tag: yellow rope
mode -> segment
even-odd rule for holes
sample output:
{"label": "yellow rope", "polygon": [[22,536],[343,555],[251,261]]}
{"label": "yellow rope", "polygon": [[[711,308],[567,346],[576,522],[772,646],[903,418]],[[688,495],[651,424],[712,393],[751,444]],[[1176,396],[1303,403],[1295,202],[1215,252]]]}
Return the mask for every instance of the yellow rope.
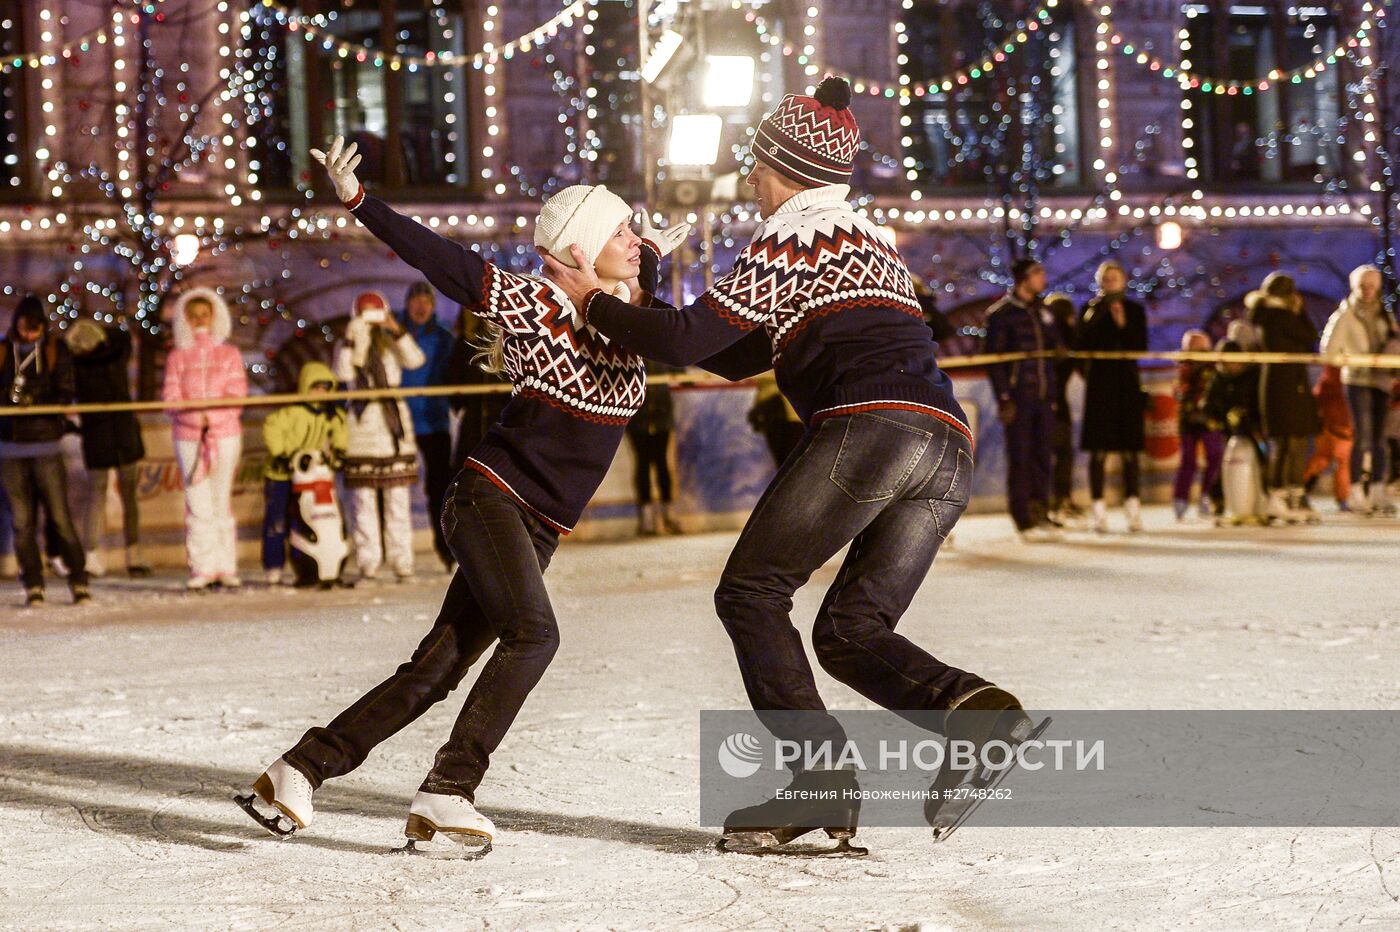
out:
{"label": "yellow rope", "polygon": [[[317,401],[346,401],[374,399],[496,394],[512,391],[508,383],[495,384],[453,385],[333,391],[312,395],[293,393],[264,394],[242,398],[196,399],[177,401],[160,400],[68,405],[0,406],[0,417],[95,413],[159,411],[237,407],[281,406],[313,399]],[[1041,351],[1024,353],[981,354],[953,357],[939,361],[940,367],[948,370],[984,367],[988,365],[1042,358],[1094,360],[1153,360],[1169,362],[1233,362],[1251,364],[1310,364],[1400,370],[1400,355],[1364,355],[1261,352],[1216,352]],[[684,385],[734,385],[714,375],[649,376],[649,384]]]}

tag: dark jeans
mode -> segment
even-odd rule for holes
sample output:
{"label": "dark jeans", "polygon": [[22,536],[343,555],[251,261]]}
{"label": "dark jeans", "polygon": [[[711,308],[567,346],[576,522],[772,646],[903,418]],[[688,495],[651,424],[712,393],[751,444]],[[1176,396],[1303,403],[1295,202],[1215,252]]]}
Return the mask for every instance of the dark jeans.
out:
{"label": "dark jeans", "polygon": [[1073,472],[1076,453],[1073,437],[1072,422],[1067,412],[1056,409],[1053,433],[1053,499],[1057,505],[1069,504],[1073,489]]}
{"label": "dark jeans", "polygon": [[[727,563],[715,595],[716,610],[732,640],[747,693],[755,710],[825,710],[798,631],[790,621],[793,593],[849,542],[850,549],[819,610],[812,636],[813,648],[823,669],[870,700],[894,711],[939,710],[987,682],[937,659],[893,630],[929,571],[938,549],[968,504],[973,465],[971,442],[959,431],[931,415],[901,410],[884,410],[827,419],[808,432],[757,503]],[[834,719],[818,716],[811,732],[795,734],[765,718],[780,738],[799,741],[842,737]]]}
{"label": "dark jeans", "polygon": [[669,431],[650,433],[643,431],[628,431],[627,435],[633,447],[635,459],[634,476],[634,485],[636,500],[639,505],[649,504],[652,500],[652,474],[655,473],[658,495],[661,503],[671,503],[673,491],[668,459],[668,449],[671,435]]}
{"label": "dark jeans", "polygon": [[[416,435],[416,443],[424,465],[424,483],[429,515],[442,515],[446,492],[456,470],[451,461],[452,441],[449,433],[440,432]],[[439,521],[433,521],[434,549],[442,561],[449,562],[453,559],[452,552]]]}
{"label": "dark jeans", "polygon": [[[1384,482],[1388,475],[1386,466],[1388,447],[1385,438],[1385,422],[1390,399],[1384,390],[1359,385],[1346,385],[1346,393],[1354,424],[1354,444],[1351,456],[1351,474],[1354,480],[1364,482],[1373,477]],[[1365,455],[1371,454],[1369,469],[1366,469]]]}
{"label": "dark jeans", "polygon": [[447,696],[492,643],[499,641],[470,690],[447,743],[443,745],[421,787],[424,791],[473,797],[494,751],[553,657],[559,643],[558,629],[542,578],[559,540],[556,532],[527,513],[522,506],[473,470],[462,470],[451,485],[441,522],[459,566],[434,624],[407,662],[325,726],[310,729],[283,758],[307,776],[313,786],[356,769],[373,749]]}
{"label": "dark jeans", "polygon": [[1052,401],[1029,397],[1013,399],[1016,417],[1008,424],[1004,425],[1006,458],[1008,474],[1007,481],[1008,507],[1017,528],[1022,531],[1032,527],[1045,512],[1051,489],[1055,418]]}
{"label": "dark jeans", "polygon": [[69,586],[85,585],[88,581],[83,547],[76,532],[68,507],[66,467],[62,456],[54,455],[32,458],[0,460],[0,478],[10,502],[16,552],[24,587],[42,587],[44,582],[43,557],[38,541],[37,509],[41,502],[52,524],[51,533],[55,535],[60,554],[69,568]]}
{"label": "dark jeans", "polygon": [[265,479],[264,487],[265,509],[262,544],[262,565],[265,570],[280,569],[284,567],[287,559],[286,542],[289,528],[292,485],[290,480]]}

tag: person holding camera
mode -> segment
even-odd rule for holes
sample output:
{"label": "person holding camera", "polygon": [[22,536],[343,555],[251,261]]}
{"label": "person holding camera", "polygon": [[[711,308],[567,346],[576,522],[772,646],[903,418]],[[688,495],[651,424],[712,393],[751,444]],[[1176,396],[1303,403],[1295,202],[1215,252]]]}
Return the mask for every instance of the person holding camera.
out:
{"label": "person holding camera", "polygon": [[[349,408],[345,478],[353,503],[352,533],[358,568],[363,579],[375,579],[386,557],[399,581],[411,577],[415,568],[409,491],[418,478],[418,459],[413,420],[404,399],[378,398],[351,401]],[[355,298],[352,317],[334,355],[334,374],[352,389],[400,388],[404,371],[423,366],[426,357],[414,338],[390,312],[386,297],[377,291],[366,291]]]}
{"label": "person holding camera", "polygon": [[[67,476],[60,445],[68,424],[62,414],[20,415],[8,412],[0,418],[0,480],[10,501],[16,551],[27,604],[34,605],[44,601],[43,556],[38,541],[37,510],[41,502],[61,543],[61,555],[69,569],[68,582],[75,605],[91,600],[83,548],[72,521],[67,502]],[[17,306],[7,335],[0,345],[0,406],[11,408],[72,404],[75,394],[75,379],[71,355],[63,340],[48,330],[46,310],[40,297],[25,294]]]}

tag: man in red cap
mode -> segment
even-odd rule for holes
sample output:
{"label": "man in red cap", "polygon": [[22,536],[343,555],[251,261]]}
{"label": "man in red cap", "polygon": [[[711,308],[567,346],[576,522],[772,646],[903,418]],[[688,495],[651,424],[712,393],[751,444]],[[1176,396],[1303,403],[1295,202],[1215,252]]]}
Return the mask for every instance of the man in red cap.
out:
{"label": "man in red cap", "polygon": [[[729,274],[687,308],[672,308],[653,298],[639,307],[611,298],[583,271],[546,257],[546,274],[566,291],[595,329],[640,355],[674,365],[698,365],[737,381],[773,367],[781,389],[807,426],[806,434],[753,509],[714,594],[717,611],[733,642],[745,686],[755,710],[807,710],[814,716],[765,716],[765,724],[784,740],[844,742],[840,725],[825,712],[802,642],[789,617],[793,593],[848,543],[850,549],[816,619],[812,642],[822,668],[872,701],[892,710],[993,709],[999,736],[1019,741],[1031,726],[1015,697],[978,676],[941,661],[893,630],[930,568],[937,551],[968,504],[973,464],[973,438],[946,374],[940,370],[908,268],[880,230],[848,203],[849,181],[860,138],[846,81],[828,77],[811,97],[788,95],[758,126],[750,149],[756,161],[747,177],[764,218]],[[839,839],[855,833],[858,800],[816,811],[774,801],[732,814],[725,828],[726,839],[781,845],[816,827]],[[843,793],[855,784],[850,770],[804,770],[795,774],[795,789]]]}

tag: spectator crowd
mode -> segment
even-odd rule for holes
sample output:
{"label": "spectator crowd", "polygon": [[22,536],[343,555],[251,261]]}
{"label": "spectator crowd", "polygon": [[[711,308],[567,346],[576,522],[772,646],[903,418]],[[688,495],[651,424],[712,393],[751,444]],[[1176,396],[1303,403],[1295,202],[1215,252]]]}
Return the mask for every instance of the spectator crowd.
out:
{"label": "spectator crowd", "polygon": [[[1386,485],[1394,480],[1400,431],[1400,394],[1395,370],[1356,363],[1355,356],[1400,353],[1400,331],[1382,303],[1382,275],[1368,264],[1351,272],[1348,291],[1319,334],[1292,276],[1274,271],[1244,299],[1244,311],[1214,348],[1204,330],[1187,330],[1180,344],[1184,352],[1322,353],[1325,363],[1312,383],[1306,362],[1180,361],[1174,383],[1181,454],[1171,493],[1176,518],[1183,521],[1193,509],[1224,524],[1316,523],[1320,519],[1311,497],[1321,477],[1331,469],[1338,510],[1366,515],[1394,515]],[[1005,440],[1008,509],[1018,531],[1029,542],[1053,541],[1086,524],[1096,533],[1108,533],[1107,463],[1117,458],[1126,530],[1141,532],[1141,459],[1146,449],[1145,421],[1152,402],[1143,387],[1136,358],[1094,358],[1090,353],[1143,353],[1149,348],[1145,307],[1128,296],[1129,279],[1121,265],[1108,260],[1096,272],[1097,291],[1077,312],[1068,294],[1045,294],[1046,274],[1039,262],[1024,258],[1012,266],[1013,287],[987,311],[984,350],[990,354],[1039,354],[986,366]],[[1067,387],[1076,374],[1085,382],[1077,450],[1088,454],[1090,509],[1087,515],[1071,500],[1075,448]]]}
{"label": "spectator crowd", "polygon": [[[1385,488],[1400,464],[1400,396],[1394,371],[1347,362],[1360,355],[1400,352],[1400,332],[1383,305],[1381,272],[1364,265],[1350,275],[1350,289],[1319,334],[1290,275],[1275,271],[1244,299],[1244,312],[1214,346],[1204,330],[1190,329],[1180,339],[1183,351],[1320,353],[1332,359],[1311,382],[1307,364],[1180,361],[1174,381],[1181,455],[1170,495],[1178,521],[1195,513],[1223,524],[1302,523],[1320,520],[1311,498],[1329,471],[1338,510],[1367,515],[1395,514]],[[501,347],[493,326],[463,307],[451,331],[438,320],[435,291],[422,280],[411,285],[397,313],[379,291],[359,293],[329,363],[308,361],[298,374],[298,401],[269,413],[262,426],[265,449],[262,569],[267,584],[318,582],[303,572],[287,573],[288,545],[298,542],[298,501],[314,484],[297,481],[299,455],[313,450],[345,494],[358,578],[414,575],[410,490],[421,481],[431,516],[439,514],[456,468],[497,419],[507,395],[487,393],[356,400],[346,404],[316,397],[336,389],[499,384]],[[1096,270],[1096,292],[1078,309],[1067,293],[1047,293],[1044,266],[1030,258],[1013,264],[1013,287],[987,311],[984,352],[1036,355],[986,366],[1005,442],[1008,511],[1026,541],[1054,541],[1075,528],[1109,532],[1109,465],[1117,464],[1123,527],[1142,531],[1142,466],[1151,396],[1144,391],[1137,359],[1072,357],[1061,351],[1142,353],[1148,349],[1148,318],[1121,265],[1109,260]],[[45,565],[66,578],[74,602],[90,600],[89,577],[104,575],[107,499],[114,485],[120,502],[125,570],[137,578],[152,572],[142,549],[137,467],[146,455],[138,417],[126,411],[86,413],[76,423],[62,414],[0,416],[0,486],[7,500],[20,578],[30,605],[45,597]],[[12,407],[129,402],[132,340],[126,331],[85,318],[58,332],[39,297],[26,294],[14,309],[0,352],[0,405]],[[170,408],[174,456],[184,496],[188,588],[239,588],[232,494],[243,445],[242,408],[225,404]],[[175,301],[162,398],[174,402],[243,398],[248,388],[241,352],[230,342],[230,312],[217,290],[195,287]],[[669,459],[674,417],[669,390],[658,383],[626,432],[634,455],[638,534],[677,533]],[[805,429],[770,377],[760,378],[749,420],[780,465]],[[83,508],[71,513],[63,440],[72,431],[81,435]],[[1072,498],[1077,453],[1088,454],[1088,511]],[[1074,378],[1083,379],[1083,407],[1076,438],[1067,389]],[[924,287],[926,320],[940,339],[952,332]],[[434,519],[434,552],[450,573],[453,559]]]}

